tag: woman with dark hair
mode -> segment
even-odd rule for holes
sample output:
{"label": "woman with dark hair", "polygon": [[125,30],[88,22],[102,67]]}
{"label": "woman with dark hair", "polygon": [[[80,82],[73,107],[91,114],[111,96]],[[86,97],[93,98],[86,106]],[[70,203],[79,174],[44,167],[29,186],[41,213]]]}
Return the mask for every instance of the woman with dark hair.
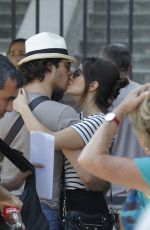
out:
{"label": "woman with dark hair", "polygon": [[[84,117],[81,122],[57,132],[52,132],[42,125],[34,116],[30,110],[24,89],[21,89],[19,95],[14,104],[14,109],[20,113],[29,131],[43,131],[55,136],[55,148],[59,150],[63,150],[65,157],[65,187],[66,209],[67,213],[66,222],[66,229],[75,229],[70,221],[73,222],[77,229],[82,229],[79,216],[81,213],[94,218],[89,220],[94,221],[95,215],[100,214],[96,218],[98,229],[103,225],[103,229],[111,229],[110,225],[111,225],[107,206],[104,197],[103,192],[106,192],[108,188],[108,184],[104,181],[98,180],[89,174],[80,167],[77,162],[78,155],[80,154],[75,151],[71,152],[71,150],[78,150],[83,148],[88,142],[98,127],[103,123],[106,110],[111,105],[112,101],[116,98],[119,93],[120,88],[121,88],[128,84],[128,79],[120,79],[120,74],[116,67],[108,62],[101,59],[89,58],[84,60],[77,70],[73,74],[70,78],[66,92],[67,94],[71,95],[76,103],[79,104],[83,112]],[[84,184],[80,181],[84,181]],[[94,222],[93,226],[96,226]]]}

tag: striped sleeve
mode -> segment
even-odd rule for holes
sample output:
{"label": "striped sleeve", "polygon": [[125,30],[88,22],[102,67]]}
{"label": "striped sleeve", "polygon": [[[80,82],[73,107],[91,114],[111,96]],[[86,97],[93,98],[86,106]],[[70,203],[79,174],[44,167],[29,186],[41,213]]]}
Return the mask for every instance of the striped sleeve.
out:
{"label": "striped sleeve", "polygon": [[102,113],[98,113],[100,114],[96,114],[83,118],[83,120],[82,121],[76,124],[71,126],[74,130],[76,130],[83,140],[85,144],[87,144],[91,138],[92,136],[100,125],[103,123],[104,119],[104,114]]}

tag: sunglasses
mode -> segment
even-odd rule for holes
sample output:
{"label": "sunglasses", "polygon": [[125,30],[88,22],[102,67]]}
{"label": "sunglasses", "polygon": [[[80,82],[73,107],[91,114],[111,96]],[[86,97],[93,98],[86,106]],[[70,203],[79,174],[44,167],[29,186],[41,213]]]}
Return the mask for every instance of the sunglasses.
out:
{"label": "sunglasses", "polygon": [[75,70],[73,74],[73,78],[75,78],[79,76],[83,73],[81,69],[79,69],[79,68]]}
{"label": "sunglasses", "polygon": [[62,61],[62,62],[64,65],[67,71],[70,71],[71,65],[71,63],[70,62]]}

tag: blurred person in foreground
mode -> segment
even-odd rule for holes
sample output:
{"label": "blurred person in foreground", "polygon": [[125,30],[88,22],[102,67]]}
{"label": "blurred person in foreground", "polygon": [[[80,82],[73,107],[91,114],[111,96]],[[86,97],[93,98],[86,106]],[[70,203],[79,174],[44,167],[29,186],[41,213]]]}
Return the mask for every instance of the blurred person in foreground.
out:
{"label": "blurred person in foreground", "polygon": [[[97,131],[87,146],[85,147],[78,160],[79,164],[86,170],[94,175],[98,177],[116,184],[119,184],[130,188],[127,198],[123,206],[120,216],[122,228],[125,230],[133,230],[138,219],[149,202],[150,200],[149,196],[150,192],[150,169],[149,171],[150,163],[150,95],[150,84],[146,84],[139,87],[131,92],[113,111],[105,116],[105,121],[101,127]],[[130,119],[140,144],[144,151],[148,156],[141,158],[135,158],[133,159],[106,155],[106,151],[107,152],[112,141],[112,139],[117,130],[122,119],[128,114],[130,115]],[[127,140],[130,142],[130,139]]]}
{"label": "blurred person in foreground", "polygon": [[[120,93],[109,109],[109,111],[111,111],[122,102],[123,99],[134,89],[135,89],[141,85],[131,79],[132,71],[132,59],[131,54],[128,47],[123,44],[119,43],[112,43],[103,47],[100,52],[100,56],[105,60],[106,60],[115,65],[118,69],[120,73],[121,78],[128,78],[129,82],[129,84],[125,87],[120,90]],[[144,152],[140,145],[132,127],[130,120],[126,115],[122,120],[118,130],[115,136],[111,150],[111,154],[114,156],[127,157],[131,158],[144,156]],[[127,195],[127,191],[125,187],[114,184],[111,184],[112,201],[112,205],[115,215],[115,226],[118,230],[119,228],[119,213],[122,207],[124,201]],[[107,197],[108,204],[110,201],[110,192],[108,192]]]}

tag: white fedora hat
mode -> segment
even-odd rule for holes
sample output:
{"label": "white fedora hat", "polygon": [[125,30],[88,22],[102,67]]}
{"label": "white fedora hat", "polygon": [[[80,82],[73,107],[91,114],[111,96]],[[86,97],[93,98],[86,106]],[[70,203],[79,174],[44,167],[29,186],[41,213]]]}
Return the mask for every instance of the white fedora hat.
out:
{"label": "white fedora hat", "polygon": [[61,58],[69,60],[71,62],[73,62],[77,60],[75,58],[68,55],[68,53],[66,43],[63,37],[59,36],[59,35],[47,32],[43,32],[32,36],[32,37],[26,40],[25,45],[26,51],[25,58],[22,59],[18,64],[18,66],[22,65],[22,64],[33,60],[51,58]]}

